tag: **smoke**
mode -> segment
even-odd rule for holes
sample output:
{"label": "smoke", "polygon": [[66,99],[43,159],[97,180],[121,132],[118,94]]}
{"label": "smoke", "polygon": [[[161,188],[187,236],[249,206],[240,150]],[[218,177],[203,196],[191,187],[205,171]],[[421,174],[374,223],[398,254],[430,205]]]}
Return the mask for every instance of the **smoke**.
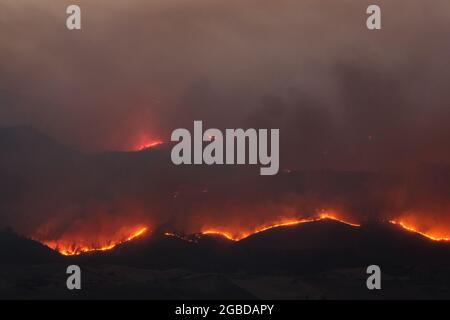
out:
{"label": "smoke", "polygon": [[[396,173],[327,170],[315,171],[284,170],[275,176],[260,176],[257,167],[247,166],[210,167],[196,166],[176,167],[170,163],[170,144],[140,152],[111,152],[89,155],[79,154],[65,149],[49,148],[55,142],[44,140],[40,148],[31,148],[18,138],[18,131],[27,129],[12,128],[7,130],[11,133],[14,148],[2,153],[1,162],[0,205],[1,227],[11,226],[20,232],[42,240],[55,241],[71,244],[82,238],[84,243],[107,243],[108,236],[116,234],[116,230],[135,230],[137,226],[148,226],[152,231],[166,229],[189,233],[193,233],[212,228],[246,231],[253,230],[258,226],[285,220],[313,217],[324,212],[330,212],[341,218],[357,223],[401,219],[446,236],[449,231],[449,216],[450,166],[424,165],[413,170]],[[25,140],[30,141],[37,133],[32,131]],[[0,141],[0,146],[5,150],[5,141]],[[34,139],[33,145],[44,139]]]}
{"label": "smoke", "polygon": [[84,150],[126,149],[142,134],[166,140],[173,129],[191,126],[193,120],[202,120],[213,127],[268,126],[281,129],[286,162],[297,167],[341,167],[371,169],[403,165],[405,160],[425,161],[448,160],[450,155],[442,143],[450,136],[445,124],[450,116],[447,105],[450,98],[445,86],[450,77],[447,59],[449,48],[447,38],[449,3],[436,0],[431,6],[415,0],[404,4],[380,1],[383,12],[383,30],[372,33],[365,28],[365,5],[357,1],[336,2],[332,1],[178,1],[129,1],[120,4],[104,1],[76,1],[82,7],[83,29],[79,32],[69,32],[65,27],[65,9],[70,2],[4,1],[2,5],[0,46],[2,102],[0,111],[2,124],[28,124],[77,148]]}
{"label": "smoke", "polygon": [[[92,215],[122,217],[157,225],[165,223],[191,230],[199,229],[204,221],[215,223],[254,223],[254,219],[266,220],[279,215],[312,214],[315,210],[332,209],[357,221],[419,212],[433,220],[446,219],[448,206],[445,193],[431,193],[421,187],[415,168],[422,163],[449,163],[449,94],[450,68],[448,64],[450,17],[449,1],[437,0],[430,4],[417,0],[405,2],[376,1],[382,8],[382,30],[374,32],[365,29],[366,4],[356,0],[337,1],[239,1],[233,0],[153,1],[135,0],[123,2],[78,0],[82,10],[82,31],[71,32],[65,29],[65,8],[74,1],[7,1],[0,3],[0,126],[29,125],[82,153],[68,153],[64,159],[43,157],[49,150],[36,150],[30,159],[49,164],[43,167],[22,161],[24,154],[3,155],[1,204],[3,225],[11,224],[27,234],[50,223],[52,236],[57,237],[68,230],[67,221],[87,222]],[[281,169],[294,172],[262,181],[239,170],[213,168],[203,171],[173,168],[169,159],[105,154],[88,156],[82,152],[96,153],[105,150],[129,150],[142,136],[167,141],[172,131],[180,127],[191,128],[194,120],[202,120],[206,127],[227,128],[280,128]]]}

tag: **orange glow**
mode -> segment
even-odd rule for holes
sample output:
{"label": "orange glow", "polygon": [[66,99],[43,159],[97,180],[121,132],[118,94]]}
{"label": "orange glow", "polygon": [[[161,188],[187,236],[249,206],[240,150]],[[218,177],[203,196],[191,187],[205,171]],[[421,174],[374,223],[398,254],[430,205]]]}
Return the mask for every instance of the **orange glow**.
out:
{"label": "orange glow", "polygon": [[144,150],[153,148],[158,146],[164,143],[161,139],[157,138],[153,135],[148,133],[139,133],[132,137],[130,137],[130,139],[125,150],[132,151],[142,151]]}
{"label": "orange glow", "polygon": [[90,246],[73,244],[68,245],[58,241],[42,241],[42,243],[52,249],[57,251],[63,255],[69,256],[74,255],[79,255],[83,253],[93,252],[104,251],[110,250],[121,244],[132,240],[142,236],[148,231],[148,227],[140,227],[124,238],[112,240],[110,240],[108,244],[100,245],[97,246],[95,245]]}
{"label": "orange glow", "polygon": [[137,144],[133,149],[133,150],[138,151],[140,151],[158,146],[159,145],[163,144],[163,141],[157,140],[150,140],[142,143]]}
{"label": "orange glow", "polygon": [[320,215],[318,220],[323,220],[327,219],[337,221],[344,224],[355,227],[359,227],[362,225],[355,223],[349,222],[341,219],[334,215],[329,213],[324,213]]}
{"label": "orange glow", "polygon": [[297,219],[290,219],[284,220],[277,222],[271,224],[263,225],[249,232],[231,232],[219,229],[209,228],[202,231],[202,234],[207,235],[219,235],[233,241],[238,241],[248,237],[252,235],[271,229],[279,227],[283,227],[318,221],[325,220],[332,220],[349,225],[350,226],[357,227],[361,226],[359,224],[348,222],[338,218],[336,215],[328,213],[323,213],[318,216],[313,218]]}
{"label": "orange glow", "polygon": [[450,241],[450,238],[438,236],[434,234],[426,233],[420,231],[415,227],[402,221],[392,220],[388,221],[392,224],[397,225],[411,232],[413,232],[421,235],[431,240],[436,241]]}
{"label": "orange glow", "polygon": [[184,235],[179,234],[172,232],[165,232],[164,235],[168,237],[171,237],[183,240],[189,242],[191,242],[195,243],[198,241],[195,238]]}
{"label": "orange glow", "polygon": [[241,240],[238,238],[233,238],[233,237],[230,233],[213,230],[207,230],[203,232],[202,233],[202,234],[207,235],[219,235],[224,237],[230,240],[235,241]]}

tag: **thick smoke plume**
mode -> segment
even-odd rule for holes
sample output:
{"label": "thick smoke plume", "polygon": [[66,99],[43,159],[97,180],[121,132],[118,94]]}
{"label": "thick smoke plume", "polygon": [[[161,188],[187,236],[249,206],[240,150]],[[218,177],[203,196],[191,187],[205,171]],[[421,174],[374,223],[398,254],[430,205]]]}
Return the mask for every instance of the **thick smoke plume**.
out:
{"label": "thick smoke plume", "polygon": [[[155,1],[134,0],[123,2],[81,0],[83,30],[70,33],[65,27],[65,8],[74,1],[21,1],[5,0],[0,5],[0,126],[24,125],[36,128],[39,133],[27,127],[1,130],[0,135],[0,224],[10,225],[21,232],[56,238],[80,229],[89,235],[93,225],[109,230],[124,224],[146,223],[156,227],[166,224],[185,231],[198,231],[205,225],[251,225],[281,216],[309,215],[320,209],[330,209],[357,221],[398,217],[420,221],[427,228],[450,228],[448,167],[450,130],[449,54],[450,6],[447,0],[398,2],[376,1],[383,9],[383,29],[377,32],[368,31],[365,25],[366,5],[360,1],[231,1],[227,0]],[[180,127],[191,128],[194,120],[202,120],[206,126],[221,128],[280,128],[281,139],[281,175],[264,179],[250,169],[222,168],[174,168],[164,148],[139,154],[98,153],[107,150],[131,150],[143,139],[168,141],[171,131]]]}

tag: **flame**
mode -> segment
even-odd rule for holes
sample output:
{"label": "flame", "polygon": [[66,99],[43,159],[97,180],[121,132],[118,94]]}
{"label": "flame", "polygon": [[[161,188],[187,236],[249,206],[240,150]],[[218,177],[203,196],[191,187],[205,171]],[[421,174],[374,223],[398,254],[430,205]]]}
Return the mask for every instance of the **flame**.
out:
{"label": "flame", "polygon": [[149,140],[151,141],[146,141],[142,143],[140,143],[133,148],[133,150],[138,151],[142,151],[146,149],[152,148],[157,146],[163,144],[163,141],[159,140]]}
{"label": "flame", "polygon": [[198,240],[194,238],[196,237],[185,236],[187,235],[178,234],[174,232],[165,232],[164,235],[168,237],[171,237],[183,240],[189,242],[196,243],[197,241]]}
{"label": "flame", "polygon": [[421,235],[431,240],[436,241],[450,241],[450,237],[442,237],[428,233],[423,232],[419,230],[415,227],[402,221],[392,220],[390,220],[389,223],[400,226],[401,227],[411,232],[413,232]]}
{"label": "flame", "polygon": [[[234,238],[231,234],[227,232],[219,231],[211,229],[212,230],[207,230],[202,232],[202,234],[207,235],[219,235],[233,241],[238,241],[242,239],[243,238],[238,238]],[[248,236],[246,236],[242,237],[246,237]]]}
{"label": "flame", "polygon": [[121,244],[126,242],[131,241],[143,235],[148,231],[148,227],[141,227],[136,230],[126,237],[121,239],[115,240],[111,240],[107,245],[95,246],[77,246],[76,244],[68,245],[63,244],[57,241],[40,241],[44,244],[50,248],[57,251],[63,255],[67,256],[78,255],[85,253],[93,252],[106,251],[110,250]]}
{"label": "flame", "polygon": [[261,226],[257,228],[250,232],[242,232],[237,235],[231,232],[218,229],[208,228],[201,232],[204,235],[218,235],[226,238],[233,241],[239,241],[246,238],[250,236],[273,228],[291,226],[306,223],[325,220],[332,220],[340,222],[350,226],[356,227],[360,227],[360,224],[358,224],[346,221],[339,218],[335,215],[330,213],[323,213],[315,217],[311,218],[282,220],[282,221],[274,223]]}
{"label": "flame", "polygon": [[125,149],[125,150],[130,151],[142,151],[148,149],[153,148],[160,145],[164,143],[165,142],[148,133],[142,133],[142,132],[131,138],[131,139],[127,145]]}
{"label": "flame", "polygon": [[330,213],[323,213],[318,217],[320,218],[315,220],[317,221],[318,220],[325,220],[325,219],[337,221],[344,224],[355,227],[360,227],[361,225],[362,224],[353,223],[339,218],[335,215]]}
{"label": "flame", "polygon": [[[272,229],[280,227],[285,227],[325,220],[333,220],[354,227],[360,227],[361,225],[356,223],[350,222],[340,218],[334,213],[324,212],[314,217],[299,219],[285,219],[269,224],[265,224],[253,229],[252,231],[243,231],[233,232],[222,229],[209,228],[205,229],[200,233],[192,237],[186,236],[171,232],[166,232],[164,236],[179,238],[191,242],[196,242],[201,235],[217,235],[232,241],[239,241],[253,235]],[[147,226],[137,228],[127,236],[116,240],[112,240],[104,245],[93,245],[89,246],[63,243],[62,241],[39,241],[42,243],[65,256],[79,255],[85,253],[107,251],[112,249],[123,243],[131,241],[144,235],[148,230]],[[404,229],[421,235],[433,241],[450,241],[450,237],[443,237],[430,233],[425,233],[412,225],[400,220],[390,220],[388,223],[399,226]]]}

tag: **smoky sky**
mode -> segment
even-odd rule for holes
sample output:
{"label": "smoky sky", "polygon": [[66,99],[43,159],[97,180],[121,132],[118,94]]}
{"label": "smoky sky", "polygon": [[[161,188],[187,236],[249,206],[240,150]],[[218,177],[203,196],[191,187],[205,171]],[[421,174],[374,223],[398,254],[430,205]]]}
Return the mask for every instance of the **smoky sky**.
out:
{"label": "smoky sky", "polygon": [[[323,168],[378,169],[403,167],[423,162],[444,162],[449,160],[450,117],[448,84],[450,79],[449,53],[450,7],[447,1],[345,1],[200,1],[126,1],[118,3],[109,1],[27,1],[2,1],[0,5],[0,126],[22,124],[30,125],[74,148],[87,151],[127,149],[142,135],[167,141],[173,129],[180,127],[192,128],[192,120],[203,120],[206,127],[230,128],[243,127],[281,128],[282,165],[300,168]],[[365,25],[366,7],[373,2],[382,7],[382,31],[368,31]],[[66,7],[70,4],[80,4],[82,11],[82,31],[68,31],[65,26]]]}

